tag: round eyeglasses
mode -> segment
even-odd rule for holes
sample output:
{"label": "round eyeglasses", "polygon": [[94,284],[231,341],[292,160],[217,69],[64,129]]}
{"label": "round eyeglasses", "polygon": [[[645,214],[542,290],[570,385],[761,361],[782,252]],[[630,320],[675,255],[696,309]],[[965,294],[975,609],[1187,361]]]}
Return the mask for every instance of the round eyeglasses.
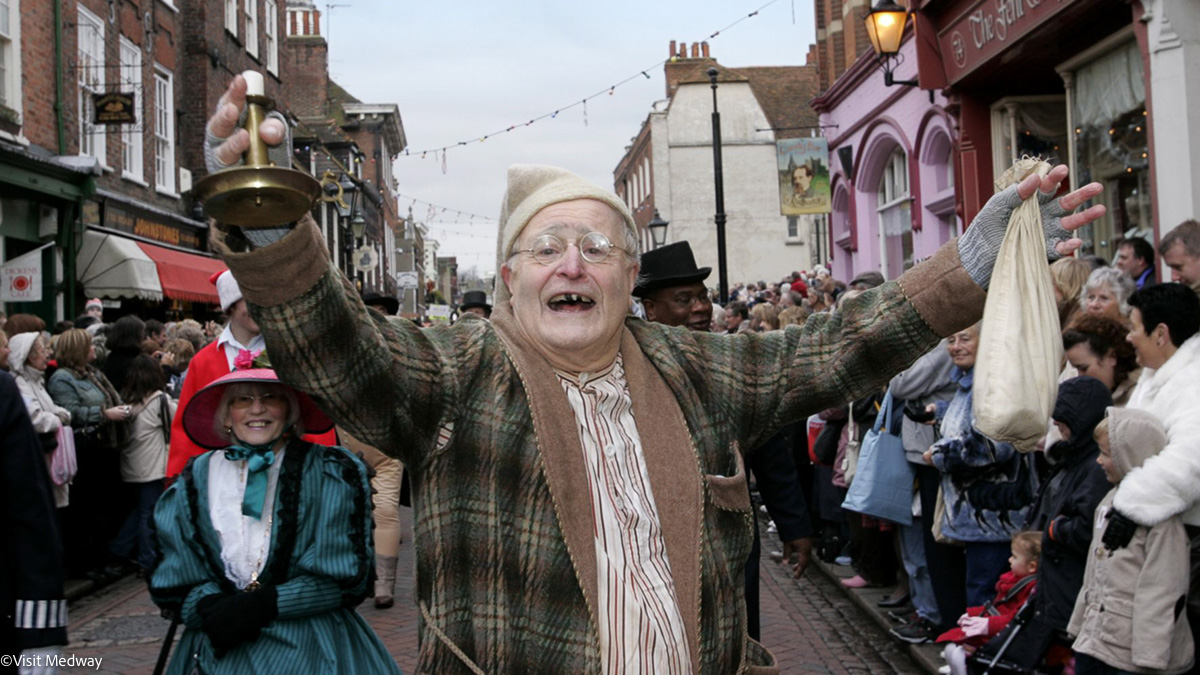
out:
{"label": "round eyeglasses", "polygon": [[[553,234],[546,234],[538,237],[534,240],[531,247],[526,249],[516,249],[514,253],[524,253],[530,255],[539,263],[543,265],[549,265],[561,259],[567,250],[568,243]],[[607,260],[612,251],[629,252],[625,249],[612,245],[608,238],[600,232],[592,232],[571,243],[576,245],[585,261],[592,263],[601,263]]]}

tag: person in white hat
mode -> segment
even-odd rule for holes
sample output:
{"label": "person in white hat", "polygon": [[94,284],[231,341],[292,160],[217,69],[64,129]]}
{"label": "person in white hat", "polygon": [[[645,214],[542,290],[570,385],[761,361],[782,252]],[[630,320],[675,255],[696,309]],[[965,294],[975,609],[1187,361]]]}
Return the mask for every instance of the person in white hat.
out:
{"label": "person in white hat", "polygon": [[[750,503],[740,449],[754,448],[785,424],[877,388],[948,334],[977,320],[1011,210],[1039,189],[1050,254],[1064,254],[1081,243],[1055,244],[1104,212],[1101,206],[1070,217],[1066,214],[1103,189],[1096,183],[1060,199],[1052,198],[1066,167],[995,196],[964,235],[900,278],[857,297],[835,316],[786,330],[734,336],[709,335],[625,317],[639,267],[638,228],[621,198],[561,168],[513,165],[502,207],[493,321],[469,321],[424,330],[371,315],[330,260],[324,240],[311,217],[285,228],[237,228],[213,222],[212,245],[234,272],[261,326],[281,379],[310,394],[336,421],[375,446],[394,450],[412,473],[417,570],[414,597],[423,614],[419,672],[779,672],[771,653],[747,636],[741,571],[751,546]],[[246,83],[236,76],[208,128],[210,171],[234,163],[249,141],[234,128]],[[276,126],[263,139],[278,142],[282,131]]]}
{"label": "person in white hat", "polygon": [[[216,286],[221,308],[230,320],[215,340],[199,350],[190,362],[187,375],[180,393],[179,408],[185,410],[192,396],[210,383],[234,370],[239,361],[248,365],[256,355],[264,351],[265,343],[258,325],[250,314],[237,281],[228,269],[211,275],[209,281]],[[205,450],[193,442],[183,430],[181,415],[173,419],[166,476],[172,478],[180,474],[190,458],[201,455]],[[308,439],[326,445],[336,445],[336,436],[332,431]]]}

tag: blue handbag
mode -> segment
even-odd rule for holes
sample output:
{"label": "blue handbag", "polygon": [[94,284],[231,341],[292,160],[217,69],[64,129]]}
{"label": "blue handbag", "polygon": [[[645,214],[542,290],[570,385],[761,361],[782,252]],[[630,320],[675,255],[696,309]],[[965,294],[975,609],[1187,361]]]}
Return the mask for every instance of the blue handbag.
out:
{"label": "blue handbag", "polygon": [[842,505],[843,509],[904,525],[912,525],[913,473],[908,461],[900,434],[903,412],[902,408],[895,406],[890,390],[885,397],[875,423],[862,440],[856,474]]}

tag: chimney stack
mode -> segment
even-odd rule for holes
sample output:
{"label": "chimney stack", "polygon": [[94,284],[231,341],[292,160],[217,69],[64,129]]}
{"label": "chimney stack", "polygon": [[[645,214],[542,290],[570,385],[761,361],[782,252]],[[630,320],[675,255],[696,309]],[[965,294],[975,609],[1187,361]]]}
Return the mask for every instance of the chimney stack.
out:
{"label": "chimney stack", "polygon": [[702,55],[705,59],[710,58],[710,54],[709,47],[708,43],[706,41],[701,43]]}
{"label": "chimney stack", "polygon": [[669,58],[675,57],[676,53],[676,41],[671,39],[669,49]]}

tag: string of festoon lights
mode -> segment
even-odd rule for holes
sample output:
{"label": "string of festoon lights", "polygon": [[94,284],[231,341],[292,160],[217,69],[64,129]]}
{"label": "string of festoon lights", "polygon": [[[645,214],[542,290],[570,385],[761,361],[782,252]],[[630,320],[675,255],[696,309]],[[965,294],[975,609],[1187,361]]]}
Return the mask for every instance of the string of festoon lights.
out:
{"label": "string of festoon lights", "polygon": [[[474,136],[451,144],[419,150],[406,149],[395,157],[417,157],[424,159],[432,155],[434,159],[440,159],[443,173],[447,171],[446,151],[485,142],[489,139],[517,131],[544,120],[557,118],[561,113],[578,107],[582,108],[582,122],[588,126],[587,102],[605,96],[611,96],[615,94],[616,89],[640,78],[651,79],[649,72],[656,69],[676,57],[672,57],[649,66],[588,96],[526,120],[516,122],[491,132]],[[747,20],[758,16],[759,12],[781,0],[770,0],[753,11],[722,28],[711,33],[707,39],[714,39],[730,29]]]}

